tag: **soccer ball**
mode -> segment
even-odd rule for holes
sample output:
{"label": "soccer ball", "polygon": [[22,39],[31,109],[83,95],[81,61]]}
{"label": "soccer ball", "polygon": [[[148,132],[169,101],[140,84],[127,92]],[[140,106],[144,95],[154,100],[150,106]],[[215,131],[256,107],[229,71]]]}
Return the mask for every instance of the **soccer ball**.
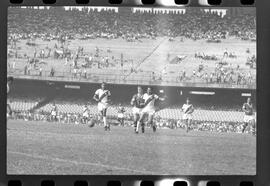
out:
{"label": "soccer ball", "polygon": [[95,126],[95,122],[92,118],[92,120],[90,120],[88,127],[90,127],[91,128]]}

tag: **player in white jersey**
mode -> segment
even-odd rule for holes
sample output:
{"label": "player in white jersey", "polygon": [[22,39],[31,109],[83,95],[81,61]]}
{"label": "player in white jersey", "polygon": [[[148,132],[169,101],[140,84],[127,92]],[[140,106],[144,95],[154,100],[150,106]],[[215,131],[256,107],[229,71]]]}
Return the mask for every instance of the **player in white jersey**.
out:
{"label": "player in white jersey", "polygon": [[[137,127],[140,123],[139,120],[142,112],[141,112],[144,106],[143,91],[142,87],[140,86],[138,86],[137,89],[137,94],[133,95],[131,102],[132,107],[133,105],[132,113],[133,111],[133,116],[135,132],[138,133]],[[144,132],[144,128],[142,126],[142,132]]]}
{"label": "player in white jersey", "polygon": [[[164,101],[165,99],[166,98],[162,98],[157,95],[152,93],[152,88],[148,87],[147,91],[148,92],[143,95],[144,103],[144,107],[141,112],[142,112],[140,119],[140,124],[142,124],[145,116],[148,115],[148,121],[147,123],[151,126],[152,126],[154,133],[156,130],[156,126],[153,122],[153,118],[156,111],[155,104],[155,103],[157,100]],[[137,130],[135,131],[138,131],[139,124],[138,126],[137,124]],[[142,128],[144,127],[143,125]]]}
{"label": "player in white jersey", "polygon": [[118,108],[117,109],[117,114],[118,112],[117,119],[119,122],[120,126],[124,126],[124,114],[126,111],[124,107],[123,107],[121,103],[120,103]]}
{"label": "player in white jersey", "polygon": [[11,116],[12,112],[12,111],[9,101],[8,97],[10,92],[11,86],[13,82],[13,77],[11,76],[10,75],[7,79],[7,118],[9,118]]}
{"label": "player in white jersey", "polygon": [[83,116],[82,120],[83,124],[87,124],[89,120],[89,110],[87,106],[88,105],[84,105],[83,109],[83,113],[82,116]]}
{"label": "player in white jersey", "polygon": [[55,104],[54,102],[52,107],[51,114],[51,121],[52,121],[56,122],[57,120],[57,114],[58,110],[56,105]]}
{"label": "player in white jersey", "polygon": [[110,130],[110,124],[107,123],[107,119],[106,115],[107,109],[108,108],[111,94],[110,91],[105,88],[105,84],[104,81],[101,85],[101,88],[97,90],[96,91],[93,98],[95,100],[98,102],[98,110],[100,113],[103,119],[105,131]]}
{"label": "player in white jersey", "polygon": [[194,108],[192,104],[191,105],[190,101],[188,97],[185,104],[183,104],[182,108],[183,114],[184,112],[183,117],[183,119],[185,123],[186,127],[186,132],[188,132],[193,118],[192,113],[194,112]]}

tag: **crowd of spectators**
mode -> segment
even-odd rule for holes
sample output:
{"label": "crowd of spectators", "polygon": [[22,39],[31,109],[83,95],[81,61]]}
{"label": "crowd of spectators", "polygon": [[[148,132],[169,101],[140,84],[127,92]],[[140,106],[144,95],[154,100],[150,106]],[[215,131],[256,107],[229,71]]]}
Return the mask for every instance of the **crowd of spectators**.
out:
{"label": "crowd of spectators", "polygon": [[[60,112],[57,116],[55,121],[49,112],[40,111],[36,112],[24,111],[15,111],[12,116],[12,119],[17,120],[32,121],[55,122],[66,124],[72,124],[79,125],[77,124],[89,125],[89,126],[93,124],[99,126],[103,126],[102,122],[99,119],[99,115],[91,115],[89,121],[84,121],[82,114],[76,113],[68,113]],[[220,132],[231,133],[231,132],[238,133],[242,133],[243,123],[239,122],[230,122],[200,121],[194,120],[190,127],[194,131],[202,131],[217,132],[222,133]],[[185,129],[186,127],[185,123],[181,120],[171,119],[167,119],[156,117],[154,121],[158,128],[163,129]],[[108,117],[112,125],[117,126],[133,127],[133,119],[131,115],[127,115],[124,120],[124,125],[122,125],[118,122],[117,117]],[[247,129],[246,132],[250,133],[254,130],[251,126],[248,131]],[[151,126],[146,125],[147,128]]]}
{"label": "crowd of spectators", "polygon": [[222,63],[216,63],[216,67],[215,68],[212,72],[210,71],[204,70],[205,66],[202,62],[199,66],[192,71],[192,74],[187,74],[185,70],[181,70],[179,74],[179,77],[177,78],[178,82],[186,82],[187,80],[194,81],[199,81],[212,84],[213,83],[231,84],[242,85],[250,85],[254,84],[256,79],[255,78],[251,71],[252,70],[244,70],[240,69],[239,64],[236,68],[232,67],[232,64],[226,66]]}
{"label": "crowd of spectators", "polygon": [[104,10],[98,11],[94,10],[82,9],[82,11],[76,9],[66,10],[61,7],[54,7],[54,8],[38,10],[34,9],[10,8],[8,16],[8,33],[10,38],[20,38],[29,39],[34,37],[38,37],[45,40],[56,39],[64,40],[77,37],[82,38],[96,38],[98,37],[113,38],[123,37],[129,41],[134,39],[135,40],[142,38],[155,38],[158,36],[164,36],[175,37],[182,36],[186,38],[190,38],[195,40],[200,39],[221,39],[230,36],[234,36],[243,39],[256,39],[255,15],[239,15],[235,17],[231,17],[228,15],[222,16],[215,13],[208,13],[201,9],[194,11],[187,9],[185,14],[139,12],[116,12],[113,10]]}
{"label": "crowd of spectators", "polygon": [[[133,73],[135,80],[142,75],[133,68],[133,60],[129,61],[123,57],[123,54],[117,58],[108,47],[107,51],[101,51],[97,46],[94,53],[85,53],[83,47],[78,46],[78,50],[72,51],[65,46],[66,41],[74,39],[85,39],[102,37],[110,39],[122,37],[128,41],[139,40],[142,38],[150,38],[154,39],[159,36],[167,36],[171,38],[178,37],[187,38],[195,40],[201,39],[212,40],[216,40],[232,36],[243,39],[254,39],[256,35],[255,20],[255,15],[239,15],[233,18],[228,15],[223,17],[215,13],[208,13],[201,9],[194,11],[187,10],[185,14],[137,12],[116,12],[112,10],[104,10],[98,11],[94,10],[82,9],[82,11],[75,9],[69,10],[65,10],[61,7],[47,9],[17,8],[10,8],[8,16],[8,41],[12,50],[8,50],[8,57],[23,58],[27,61],[23,68],[24,75],[29,75],[58,77],[60,76],[79,79],[95,79],[95,74],[89,69],[95,66],[99,69],[108,68],[116,66],[123,70],[118,73],[120,82],[126,74]],[[182,70],[171,82],[175,83],[184,82],[224,83],[241,85],[254,84],[255,80],[254,75],[247,71],[227,65],[222,62],[218,62],[214,71],[204,70],[204,63],[200,64],[197,68],[193,69],[192,73]],[[34,49],[33,54],[19,54],[15,43],[21,39],[28,39],[27,45],[36,45],[31,41],[37,38],[48,41],[53,40],[58,40],[58,46],[56,43],[53,49],[48,47],[38,50]],[[48,58],[53,59],[61,59],[65,61],[64,64],[65,71],[60,72],[51,67],[42,65]],[[162,73],[156,72],[145,72],[149,75],[144,77],[148,82],[166,81]],[[254,55],[247,59],[247,64],[252,68],[256,68],[256,56]],[[17,65],[15,59],[13,62],[8,64],[8,71],[14,73]],[[202,60],[212,60],[213,56],[203,56],[195,54],[195,58],[202,57]],[[224,56],[229,58],[235,55],[224,52]],[[102,76],[99,72],[97,76]],[[107,76],[103,78],[111,78]]]}
{"label": "crowd of spectators", "polygon": [[[229,132],[242,133],[243,125],[243,123],[241,122],[230,122],[206,121],[202,121],[194,120],[191,124],[190,128],[195,131],[201,131],[220,132]],[[156,118],[156,125],[160,128],[166,128],[175,129],[179,128],[184,129],[186,128],[186,124],[182,121],[181,120],[167,119]],[[253,131],[254,129],[250,127],[248,131],[249,133]]]}

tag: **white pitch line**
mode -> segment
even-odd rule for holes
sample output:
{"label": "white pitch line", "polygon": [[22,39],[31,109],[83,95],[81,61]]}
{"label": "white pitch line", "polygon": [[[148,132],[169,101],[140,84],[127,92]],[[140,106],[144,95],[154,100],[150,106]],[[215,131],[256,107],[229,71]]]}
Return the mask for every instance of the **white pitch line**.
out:
{"label": "white pitch line", "polygon": [[150,174],[154,175],[154,174],[158,175],[158,173],[150,172],[152,171],[145,171],[137,170],[126,168],[116,166],[106,165],[99,163],[84,162],[80,162],[72,160],[63,159],[59,158],[53,158],[53,157],[37,155],[20,152],[12,151],[7,151],[7,153],[21,155],[33,158],[37,158],[45,160],[57,161],[60,162],[69,163],[77,165],[88,165],[101,167],[113,169],[120,170],[131,171],[146,174]]}

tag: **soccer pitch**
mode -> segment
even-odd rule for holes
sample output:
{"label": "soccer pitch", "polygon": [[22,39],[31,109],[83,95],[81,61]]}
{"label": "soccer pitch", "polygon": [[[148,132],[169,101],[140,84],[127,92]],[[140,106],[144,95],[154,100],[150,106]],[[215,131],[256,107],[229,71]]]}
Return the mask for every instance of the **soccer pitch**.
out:
{"label": "soccer pitch", "polygon": [[103,128],[98,126],[91,128],[85,125],[62,124],[58,123],[19,121],[8,120],[7,125],[7,174],[33,174],[90,175],[94,174],[107,175],[114,175],[118,174],[123,175],[194,175],[198,174],[203,175],[207,175],[211,174],[216,175],[222,174],[237,175],[252,175],[256,174],[256,137],[247,134],[227,133],[203,132],[192,131],[188,133],[181,129],[159,129],[155,134],[151,129],[147,128],[145,133],[135,134],[132,127],[126,127],[112,126],[111,132],[105,132]]}

